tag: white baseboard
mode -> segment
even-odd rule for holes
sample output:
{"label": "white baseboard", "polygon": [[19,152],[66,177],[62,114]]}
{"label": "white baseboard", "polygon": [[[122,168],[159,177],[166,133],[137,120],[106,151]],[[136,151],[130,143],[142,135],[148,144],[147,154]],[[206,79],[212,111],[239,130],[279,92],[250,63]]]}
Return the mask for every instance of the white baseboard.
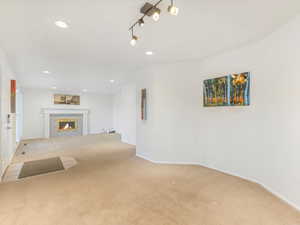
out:
{"label": "white baseboard", "polygon": [[7,168],[6,164],[5,166],[2,160],[0,163],[3,163],[3,165],[1,165],[0,172],[0,182],[2,182],[5,172]]}
{"label": "white baseboard", "polygon": [[162,161],[158,161],[152,160],[149,158],[140,154],[136,154],[136,156],[151,162],[157,164],[185,165],[192,165],[205,167],[220,172],[233,176],[238,177],[245,180],[255,183],[261,186],[269,192],[276,196],[278,198],[297,210],[300,211],[300,206],[297,205],[286,198],[280,194],[263,184],[254,179],[246,177],[230,172],[220,169],[194,162],[178,162]]}

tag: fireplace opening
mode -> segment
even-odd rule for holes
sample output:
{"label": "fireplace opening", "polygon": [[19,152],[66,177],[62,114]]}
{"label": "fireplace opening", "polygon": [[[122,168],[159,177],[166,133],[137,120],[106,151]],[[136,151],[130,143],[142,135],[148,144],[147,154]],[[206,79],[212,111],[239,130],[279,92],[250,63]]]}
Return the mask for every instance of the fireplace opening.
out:
{"label": "fireplace opening", "polygon": [[57,120],[57,130],[61,132],[64,131],[69,131],[76,130],[77,128],[77,120],[73,119],[61,119]]}

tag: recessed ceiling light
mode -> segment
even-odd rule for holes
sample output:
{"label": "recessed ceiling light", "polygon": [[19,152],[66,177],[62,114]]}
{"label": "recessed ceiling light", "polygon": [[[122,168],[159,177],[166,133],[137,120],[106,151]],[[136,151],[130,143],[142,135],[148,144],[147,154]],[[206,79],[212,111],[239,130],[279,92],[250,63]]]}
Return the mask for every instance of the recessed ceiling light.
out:
{"label": "recessed ceiling light", "polygon": [[68,28],[69,26],[66,22],[62,21],[55,21],[55,25],[61,28]]}
{"label": "recessed ceiling light", "polygon": [[110,80],[110,83],[114,83],[116,81],[114,80]]}
{"label": "recessed ceiling light", "polygon": [[147,51],[145,54],[149,56],[153,55],[154,53],[151,51]]}
{"label": "recessed ceiling light", "polygon": [[50,71],[44,70],[46,71],[43,71],[44,74],[50,74]]}
{"label": "recessed ceiling light", "polygon": [[81,90],[84,92],[85,92],[89,91],[86,89]]}

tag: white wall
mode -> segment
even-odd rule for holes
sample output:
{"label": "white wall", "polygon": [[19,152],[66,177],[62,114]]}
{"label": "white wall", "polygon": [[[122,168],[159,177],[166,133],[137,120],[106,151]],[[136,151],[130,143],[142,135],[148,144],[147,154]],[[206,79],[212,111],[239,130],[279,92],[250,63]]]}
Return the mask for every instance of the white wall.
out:
{"label": "white wall", "polygon": [[135,145],[136,143],[136,122],[137,106],[136,85],[132,84],[128,84],[120,89],[115,95],[114,98],[114,127],[118,133],[122,134],[122,141],[131,144]]}
{"label": "white wall", "polygon": [[23,139],[40,138],[44,137],[43,118],[42,109],[47,108],[88,109],[90,110],[89,119],[89,133],[98,133],[102,132],[102,129],[108,129],[113,128],[113,96],[109,95],[89,93],[85,93],[81,94],[81,103],[79,106],[73,105],[53,105],[53,94],[61,92],[56,91],[41,89],[32,89],[24,88],[23,91],[24,120],[23,129],[24,127],[22,140]]}
{"label": "white wall", "polygon": [[23,94],[21,90],[19,89],[17,89],[16,98],[16,141],[19,142],[21,141],[21,137],[23,136]]}
{"label": "white wall", "polygon": [[[160,161],[198,163],[257,181],[270,189],[300,209],[300,141],[300,134],[299,130],[300,122],[300,91],[299,87],[300,79],[299,61],[300,57],[300,16],[288,24],[261,41],[236,50],[219,55],[201,62],[181,63],[157,66],[138,72],[144,75],[138,83],[137,89],[148,88],[148,120],[144,122],[137,118],[137,153],[154,161]],[[222,74],[251,71],[252,75],[251,98],[251,107],[225,107],[203,108],[202,84],[204,79],[217,77]]]}
{"label": "white wall", "polygon": [[[10,66],[4,53],[0,48],[0,179],[4,172],[4,171],[10,162],[13,156],[16,149],[15,115],[10,113],[10,80],[15,78]],[[10,115],[10,121],[8,124],[8,115]]]}

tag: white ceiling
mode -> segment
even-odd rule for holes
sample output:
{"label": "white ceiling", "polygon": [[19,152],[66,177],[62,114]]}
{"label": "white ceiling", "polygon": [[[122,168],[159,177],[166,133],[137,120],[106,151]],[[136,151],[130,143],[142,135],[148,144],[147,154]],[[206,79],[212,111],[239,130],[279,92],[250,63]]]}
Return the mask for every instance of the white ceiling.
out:
{"label": "white ceiling", "polygon": [[[155,63],[165,63],[198,59],[232,48],[239,46],[250,41],[260,39],[281,25],[285,23],[300,11],[300,0],[174,0],[180,9],[179,16],[174,17],[167,14],[166,9],[170,1],[164,0],[160,7],[163,11],[160,21],[157,23],[146,17],[146,26],[137,29],[137,34],[141,39],[135,48],[129,45],[130,36],[127,29],[139,16],[139,9],[145,1],[139,0],[75,0],[0,0],[0,47],[5,50],[22,86],[27,87],[49,88],[53,86],[75,90],[87,89],[92,92],[112,92],[120,85],[132,79],[133,70]],[[53,24],[57,20],[62,20],[69,23],[70,29],[60,29]],[[144,51],[151,50],[155,52],[155,56],[146,56]],[[43,75],[42,70],[49,70],[52,75]],[[117,80],[114,84],[109,83],[111,79]]]}

